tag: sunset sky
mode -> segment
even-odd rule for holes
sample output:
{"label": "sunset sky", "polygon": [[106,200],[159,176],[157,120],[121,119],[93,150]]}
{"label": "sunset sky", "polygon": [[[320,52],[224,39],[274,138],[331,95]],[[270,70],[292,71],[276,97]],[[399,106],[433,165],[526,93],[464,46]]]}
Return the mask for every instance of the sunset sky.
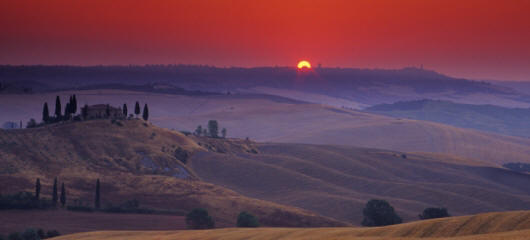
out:
{"label": "sunset sky", "polygon": [[34,1],[18,0],[0,0],[0,64],[67,64],[71,65],[146,64],[205,64],[219,66],[295,66],[299,59],[307,59],[314,65],[321,62],[324,67],[397,68],[420,65],[453,76],[477,79],[530,80],[530,0],[510,0],[504,1],[422,0],[310,1],[258,1],[250,0],[234,1],[210,0],[168,1],[104,0],[50,0]]}

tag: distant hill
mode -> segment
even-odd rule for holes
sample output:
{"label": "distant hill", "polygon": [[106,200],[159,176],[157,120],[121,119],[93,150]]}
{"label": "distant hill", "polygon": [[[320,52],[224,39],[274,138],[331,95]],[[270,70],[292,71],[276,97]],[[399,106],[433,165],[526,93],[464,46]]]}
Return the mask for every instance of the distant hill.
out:
{"label": "distant hill", "polygon": [[[496,85],[491,83],[450,77],[433,71],[416,68],[408,68],[393,70],[373,69],[335,68],[316,68],[306,72],[299,72],[293,67],[221,68],[206,66],[172,65],[149,65],[145,66],[93,66],[89,67],[69,66],[0,66],[0,83],[23,85],[36,85],[33,91],[54,89],[79,88],[94,85],[113,84],[143,85],[156,83],[169,84],[190,90],[217,92],[237,91],[243,89],[273,89],[266,92],[280,94],[286,90],[295,92],[322,95],[317,101],[329,101],[329,97],[353,102],[357,105],[370,105],[428,98],[451,100],[466,103],[474,103],[483,102],[506,106],[530,106],[530,96],[516,91],[511,88]],[[307,98],[299,94],[299,98]]]}
{"label": "distant hill", "polygon": [[94,197],[94,187],[97,178],[101,179],[102,205],[112,204],[117,205],[127,200],[138,199],[143,206],[152,208],[185,211],[198,207],[206,208],[218,223],[218,226],[234,226],[239,211],[249,211],[258,216],[265,226],[299,226],[303,227],[316,226],[344,226],[342,222],[319,216],[306,210],[281,205],[261,200],[245,197],[231,190],[209,183],[200,181],[194,171],[182,162],[187,160],[186,155],[208,150],[200,146],[193,140],[178,132],[160,128],[147,123],[142,120],[112,121],[108,120],[93,120],[81,122],[60,123],[31,129],[0,130],[0,182],[2,194],[24,191],[33,192],[35,179],[40,178],[42,185],[42,196],[50,198],[54,176],[58,177],[60,182],[64,182],[67,188],[69,204],[78,199],[91,204]]}
{"label": "distant hill", "polygon": [[94,240],[98,239],[119,240],[130,239],[134,236],[145,240],[158,239],[249,239],[272,240],[316,240],[324,239],[347,240],[415,240],[433,238],[439,240],[492,240],[496,239],[513,240],[526,240],[530,234],[530,212],[526,211],[505,212],[482,214],[470,216],[454,217],[421,221],[384,227],[368,228],[319,228],[315,229],[285,228],[266,228],[248,229],[234,228],[199,231],[176,231],[170,232],[108,231],[83,233],[59,237],[54,239],[61,240],[79,239]]}
{"label": "distant hill", "polygon": [[448,101],[430,100],[417,100],[419,101],[398,102],[391,104],[385,104],[377,105],[364,109],[365,112],[375,113],[398,118],[402,118],[422,120],[437,122],[464,128],[469,128],[486,131],[515,136],[530,137],[530,108],[508,108],[491,105],[477,105],[453,103]]}

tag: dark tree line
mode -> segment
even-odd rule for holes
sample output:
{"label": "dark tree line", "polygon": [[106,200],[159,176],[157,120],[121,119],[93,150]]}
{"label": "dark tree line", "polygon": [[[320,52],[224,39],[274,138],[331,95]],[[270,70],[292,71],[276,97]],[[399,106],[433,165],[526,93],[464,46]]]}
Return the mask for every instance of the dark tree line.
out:
{"label": "dark tree line", "polygon": [[219,136],[219,125],[217,121],[218,120],[209,120],[208,122],[207,129],[203,129],[202,125],[197,126],[196,130],[194,131],[194,135],[199,136],[203,136],[215,138],[220,138],[218,137],[226,138],[227,132],[226,128],[221,129],[221,136]]}

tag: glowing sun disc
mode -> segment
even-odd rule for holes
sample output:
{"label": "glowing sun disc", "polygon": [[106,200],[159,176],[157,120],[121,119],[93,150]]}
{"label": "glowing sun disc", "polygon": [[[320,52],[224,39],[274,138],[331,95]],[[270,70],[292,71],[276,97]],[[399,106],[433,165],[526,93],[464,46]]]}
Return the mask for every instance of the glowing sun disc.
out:
{"label": "glowing sun disc", "polygon": [[310,69],[311,68],[311,64],[307,61],[305,60],[303,60],[299,62],[297,66],[298,69],[306,68]]}

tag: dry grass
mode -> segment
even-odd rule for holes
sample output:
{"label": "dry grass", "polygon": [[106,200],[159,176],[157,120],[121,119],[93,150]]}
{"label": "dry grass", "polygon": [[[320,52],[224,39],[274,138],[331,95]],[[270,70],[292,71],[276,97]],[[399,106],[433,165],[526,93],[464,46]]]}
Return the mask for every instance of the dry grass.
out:
{"label": "dry grass", "polygon": [[295,240],[300,239],[306,240],[327,239],[343,240],[352,239],[388,239],[392,240],[405,239],[425,239],[478,240],[506,239],[517,240],[526,240],[530,234],[530,212],[526,211],[504,212],[483,214],[474,216],[468,216],[429,220],[377,228],[314,228],[310,229],[290,228],[269,228],[247,229],[234,228],[199,231],[177,231],[155,232],[136,231],[132,232],[116,231],[83,233],[55,238],[59,240],[75,239],[90,240],[100,239],[119,240],[125,239],[132,240],[139,239],[146,240],[155,239],[159,240],[182,239],[222,240],[226,239],[237,240],[250,239],[254,240],[283,239]]}

